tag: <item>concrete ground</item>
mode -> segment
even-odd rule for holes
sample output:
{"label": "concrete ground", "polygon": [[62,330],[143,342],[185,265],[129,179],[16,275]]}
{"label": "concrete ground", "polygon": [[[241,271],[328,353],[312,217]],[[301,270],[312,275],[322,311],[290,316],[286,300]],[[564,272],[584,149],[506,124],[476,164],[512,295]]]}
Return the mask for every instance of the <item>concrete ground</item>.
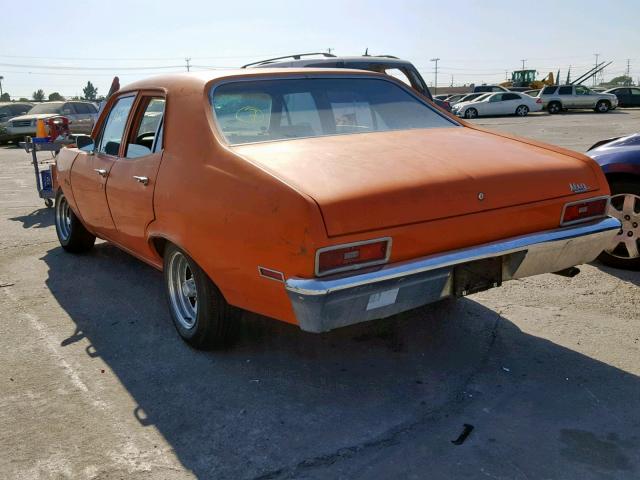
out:
{"label": "concrete ground", "polygon": [[[0,155],[0,479],[327,479],[331,478],[500,479],[640,479],[640,273],[611,269],[596,263],[582,268],[583,273],[572,279],[549,275],[511,282],[500,288],[455,301],[447,301],[390,319],[317,335],[246,313],[241,341],[235,349],[221,353],[201,353],[188,348],[175,333],[164,301],[161,274],[104,242],[84,257],[66,254],[57,244],[52,215],[35,193],[33,173],[26,153],[5,147]],[[543,114],[522,118],[479,119],[477,123],[583,151],[598,139],[640,130],[640,110],[622,110],[607,114],[573,113],[553,117]],[[474,428],[462,444],[453,444],[467,423]]]}

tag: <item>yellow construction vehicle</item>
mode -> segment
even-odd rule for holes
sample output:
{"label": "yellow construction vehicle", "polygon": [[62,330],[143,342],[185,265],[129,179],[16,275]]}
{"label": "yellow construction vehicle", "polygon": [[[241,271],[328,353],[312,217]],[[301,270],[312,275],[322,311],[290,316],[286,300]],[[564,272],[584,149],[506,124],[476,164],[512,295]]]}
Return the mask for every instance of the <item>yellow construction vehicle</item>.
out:
{"label": "yellow construction vehicle", "polygon": [[536,80],[536,70],[518,70],[512,72],[511,80],[501,83],[500,85],[507,88],[523,88],[538,89],[547,85],[551,85],[555,84],[554,74],[551,71],[547,76],[540,80]]}

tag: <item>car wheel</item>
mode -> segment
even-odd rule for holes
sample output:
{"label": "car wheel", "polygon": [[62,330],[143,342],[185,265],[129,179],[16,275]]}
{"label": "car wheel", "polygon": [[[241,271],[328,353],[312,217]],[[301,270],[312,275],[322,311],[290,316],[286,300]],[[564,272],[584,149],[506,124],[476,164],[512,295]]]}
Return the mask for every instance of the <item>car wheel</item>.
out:
{"label": "car wheel", "polygon": [[597,102],[595,109],[596,112],[600,113],[604,113],[608,112],[610,108],[610,104],[609,102],[605,100],[600,100],[602,101]]}
{"label": "car wheel", "polygon": [[557,102],[550,102],[547,107],[548,112],[551,114],[557,114],[561,112],[562,108],[562,107],[561,103],[556,101]]}
{"label": "car wheel", "polygon": [[240,310],[228,304],[219,290],[200,267],[183,251],[174,245],[168,245],[164,255],[164,275],[167,298],[174,325],[182,338],[193,347],[199,349],[222,348],[229,346],[233,340],[233,327],[239,322]]}
{"label": "car wheel", "polygon": [[59,190],[56,195],[55,208],[55,223],[56,231],[60,244],[66,251],[74,253],[83,253],[89,251],[95,243],[96,237],[87,230],[71,209],[63,192]]}
{"label": "car wheel", "polygon": [[465,111],[464,116],[467,119],[472,119],[477,117],[478,115],[478,111],[474,108],[469,108]]}
{"label": "car wheel", "polygon": [[515,114],[518,116],[524,117],[525,116],[529,113],[529,109],[528,107],[524,105],[521,105],[517,107]]}
{"label": "car wheel", "polygon": [[608,214],[620,220],[622,224],[621,232],[615,237],[615,244],[600,255],[599,260],[608,265],[613,267],[634,270],[640,270],[640,184],[629,181],[619,181],[610,183],[612,193],[611,202]]}

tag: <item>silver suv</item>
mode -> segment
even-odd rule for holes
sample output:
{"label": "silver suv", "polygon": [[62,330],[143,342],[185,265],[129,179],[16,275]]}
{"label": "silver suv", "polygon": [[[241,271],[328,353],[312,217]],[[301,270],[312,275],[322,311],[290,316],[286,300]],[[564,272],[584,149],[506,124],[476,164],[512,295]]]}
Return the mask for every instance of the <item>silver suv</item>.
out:
{"label": "silver suv", "polygon": [[18,116],[26,114],[33,106],[33,104],[26,102],[0,102],[0,144],[1,144],[11,139],[7,131],[7,128],[11,119]]}
{"label": "silver suv", "polygon": [[97,119],[98,113],[96,106],[93,103],[85,101],[51,101],[37,104],[25,115],[12,118],[7,127],[8,134],[13,138],[22,140],[26,136],[34,136],[36,132],[36,126],[37,120],[41,119],[45,120],[52,117],[63,116],[69,119],[71,132],[90,134]]}
{"label": "silver suv", "polygon": [[604,113],[610,110],[615,109],[618,105],[618,98],[612,94],[596,92],[582,85],[556,85],[544,87],[537,96],[542,99],[543,109],[545,109],[551,114],[559,113],[564,110],[573,109],[592,109],[599,113]]}

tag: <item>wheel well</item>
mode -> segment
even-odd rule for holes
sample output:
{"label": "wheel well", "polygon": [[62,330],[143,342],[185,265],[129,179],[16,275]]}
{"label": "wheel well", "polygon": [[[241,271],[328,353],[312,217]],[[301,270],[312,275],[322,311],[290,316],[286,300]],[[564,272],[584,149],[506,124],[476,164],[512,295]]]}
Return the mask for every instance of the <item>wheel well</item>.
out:
{"label": "wheel well", "polygon": [[168,242],[165,238],[159,237],[155,237],[151,238],[151,244],[158,254],[160,258],[163,258],[166,247]]}
{"label": "wheel well", "polygon": [[611,105],[611,102],[607,99],[601,99],[596,103],[601,103],[603,102],[609,104],[607,105]]}
{"label": "wheel well", "polygon": [[636,182],[640,181],[640,176],[625,172],[621,173],[617,172],[609,173],[604,175],[609,183],[616,182],[621,182],[625,181]]}

